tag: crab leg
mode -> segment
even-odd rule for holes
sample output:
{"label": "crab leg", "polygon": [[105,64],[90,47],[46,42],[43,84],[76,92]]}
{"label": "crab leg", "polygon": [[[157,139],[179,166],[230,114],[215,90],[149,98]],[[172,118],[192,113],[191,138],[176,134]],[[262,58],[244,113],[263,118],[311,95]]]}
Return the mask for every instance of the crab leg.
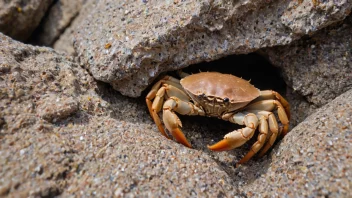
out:
{"label": "crab leg", "polygon": [[289,120],[287,115],[283,107],[279,101],[277,100],[262,100],[264,101],[259,101],[251,104],[245,108],[245,109],[249,111],[252,110],[258,110],[271,111],[275,108],[277,108],[278,112],[278,115],[280,120],[283,125],[283,129],[282,131],[283,135],[286,135],[289,125]]}
{"label": "crab leg", "polygon": [[[164,129],[157,113],[160,112],[165,98],[165,92],[167,96],[176,96],[183,99],[188,101],[189,97],[182,91],[175,86],[169,84],[176,84],[180,82],[176,79],[172,77],[168,76],[161,80],[156,83],[146,97],[146,101],[148,108],[150,114],[157,126],[159,130],[165,137],[169,138]],[[151,101],[154,99],[153,104]]]}
{"label": "crab leg", "polygon": [[259,134],[257,138],[257,140],[252,146],[250,150],[236,165],[237,166],[246,162],[254,156],[263,146],[266,141],[267,136],[268,132],[268,117],[261,115],[259,118],[259,126],[258,128],[260,133]]}
{"label": "crab leg", "polygon": [[286,99],[283,98],[280,94],[275,91],[271,90],[265,90],[260,92],[260,95],[255,101],[263,100],[274,99],[278,100],[282,105],[285,110],[285,111],[287,115],[288,119],[290,119],[290,106]]}
{"label": "crab leg", "polygon": [[175,139],[182,144],[190,148],[191,148],[191,145],[186,138],[184,134],[180,129],[179,127],[182,127],[182,123],[178,117],[174,112],[175,111],[183,115],[205,115],[204,111],[193,104],[189,102],[182,101],[182,100],[176,97],[171,97],[164,103],[163,110],[163,120],[166,127],[172,134]]}
{"label": "crab leg", "polygon": [[265,144],[262,150],[260,151],[259,156],[260,157],[264,155],[273,145],[277,138],[277,137],[280,133],[282,129],[280,130],[279,131],[278,124],[274,115],[272,114],[274,113],[262,111],[261,114],[264,115],[269,118],[269,126],[271,133],[269,136],[269,139]]}
{"label": "crab leg", "polygon": [[162,84],[166,84],[173,85],[173,86],[178,88],[182,90],[182,86],[180,85],[179,80],[170,76],[166,76],[164,77],[156,83],[153,86],[147,95],[146,98],[150,100],[150,101],[154,99],[156,96],[157,91],[159,90]]}
{"label": "crab leg", "polygon": [[[156,93],[154,97],[156,98],[154,99],[153,103],[152,103],[150,98],[153,98],[151,97],[148,98],[149,94],[148,95],[146,98],[146,101],[148,108],[150,114],[157,126],[160,132],[167,138],[169,138],[164,129],[161,122],[159,116],[156,114],[161,111],[162,106],[164,99],[165,91],[165,87],[161,87]],[[150,93],[152,92],[148,92]]]}
{"label": "crab leg", "polygon": [[242,113],[237,113],[230,117],[229,121],[238,124],[247,126],[245,128],[239,129],[229,133],[225,135],[224,139],[215,144],[211,146],[208,146],[209,149],[215,151],[223,151],[233,149],[238,147],[242,145],[249,140],[253,136],[256,129],[259,123],[258,119],[256,115],[252,113],[250,113],[246,115]]}

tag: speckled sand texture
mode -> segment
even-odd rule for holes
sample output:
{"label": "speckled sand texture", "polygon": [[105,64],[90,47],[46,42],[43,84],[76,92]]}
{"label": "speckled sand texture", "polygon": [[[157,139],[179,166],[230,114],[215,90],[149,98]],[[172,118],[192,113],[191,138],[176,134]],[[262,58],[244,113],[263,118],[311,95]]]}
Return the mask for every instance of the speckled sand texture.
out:
{"label": "speckled sand texture", "polygon": [[65,184],[65,175],[70,168],[71,159],[69,155],[72,149],[62,141],[59,133],[54,132],[54,128],[60,128],[60,124],[53,124],[79,113],[82,108],[88,114],[99,114],[104,107],[104,103],[95,101],[94,91],[95,83],[88,73],[69,59],[49,48],[34,47],[15,41],[0,33],[0,150],[0,196],[9,195],[17,197],[57,195]]}

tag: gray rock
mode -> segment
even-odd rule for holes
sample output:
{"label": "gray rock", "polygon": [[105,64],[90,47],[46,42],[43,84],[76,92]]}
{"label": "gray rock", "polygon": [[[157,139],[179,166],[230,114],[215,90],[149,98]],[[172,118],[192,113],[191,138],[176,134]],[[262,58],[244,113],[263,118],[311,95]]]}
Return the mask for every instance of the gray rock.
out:
{"label": "gray rock", "polygon": [[54,42],[58,39],[62,32],[69,26],[71,22],[78,14],[82,6],[86,0],[78,0],[74,1],[66,0],[57,0],[51,7],[47,12],[46,16],[42,21],[40,25],[33,36],[30,42],[37,45],[52,46]]}
{"label": "gray rock", "polygon": [[297,92],[296,92],[290,88],[288,88],[286,93],[286,97],[287,99],[290,104],[291,112],[290,125],[291,129],[304,120],[310,115],[316,111],[319,107],[309,102],[302,96]]}
{"label": "gray rock", "polygon": [[[95,83],[85,70],[84,70],[75,63],[63,56],[48,48],[35,47],[15,41],[0,33],[0,93],[2,118],[4,119],[3,129],[12,131],[21,130],[22,127],[30,126],[42,121],[37,115],[46,120],[55,120],[62,119],[77,111],[77,104],[84,105],[85,101],[78,97],[87,92]],[[55,104],[56,100],[61,98],[60,104]]]}
{"label": "gray rock", "polygon": [[[351,89],[326,105],[321,108],[293,129],[288,134],[280,144],[276,146],[269,158],[262,163],[262,167],[271,164],[266,168],[260,170],[252,181],[239,190],[248,196],[273,197],[331,197],[351,197],[352,177],[352,147],[351,143],[352,137],[352,89]],[[252,169],[257,167],[242,167],[242,171]],[[250,174],[255,175],[252,171]]]}
{"label": "gray rock", "polygon": [[[73,196],[89,196],[94,195],[100,197],[134,197],[138,196],[145,197],[178,197],[201,196],[201,197],[228,196],[233,197],[236,193],[235,186],[232,186],[231,178],[211,158],[201,151],[187,148],[172,141],[166,139],[156,131],[149,129],[150,124],[134,124],[128,121],[118,121],[114,119],[98,119],[94,118],[87,126],[78,125],[74,125],[73,135],[82,130],[87,130],[88,132],[80,142],[82,148],[90,147],[84,151],[85,162],[78,174],[69,181],[69,187],[63,192],[62,197]],[[94,125],[99,123],[104,123],[98,127]],[[94,141],[93,146],[89,146]]]}
{"label": "gray rock", "polygon": [[65,53],[69,55],[75,55],[75,51],[73,47],[73,41],[74,33],[75,31],[79,31],[79,26],[88,16],[89,18],[89,13],[94,9],[96,4],[96,0],[85,0],[85,1],[80,10],[78,16],[74,18],[69,27],[65,29],[58,39],[54,42],[53,47],[56,50]]}
{"label": "gray rock", "polygon": [[[307,109],[315,109],[322,106],[341,94],[352,88],[352,41],[352,16],[348,16],[341,24],[326,28],[320,31],[312,37],[303,39],[296,41],[289,45],[280,47],[271,48],[264,50],[272,63],[282,69],[283,76],[288,86],[292,88],[294,93],[301,96],[301,100],[294,101],[293,97],[288,96],[292,105],[297,110],[292,110],[293,114],[298,111],[308,112]],[[297,118],[296,124],[301,121],[307,116],[301,115]],[[298,107],[300,102],[304,103],[309,105],[302,105],[300,110]]]}
{"label": "gray rock", "polygon": [[294,34],[301,34],[299,35],[311,34],[320,29],[327,26],[339,21],[349,15],[351,11],[351,3],[349,0],[333,1],[323,1],[325,2],[317,1],[309,1],[305,1],[291,2],[285,11],[281,18],[283,24],[291,29]]}
{"label": "gray rock", "polygon": [[288,44],[306,34],[310,34],[335,22],[343,20],[350,12],[352,3],[346,0],[338,3],[334,1],[325,1],[316,5],[309,1],[276,1],[272,2],[262,1],[209,1],[205,0],[199,1],[164,1],[160,2],[146,1],[134,1],[136,2],[103,0],[98,2],[91,13],[76,30],[74,46],[82,64],[86,66],[96,79],[110,83],[115,89],[128,96],[137,97],[160,73],[178,69],[203,61],[210,61],[231,54],[242,54],[252,52],[262,48]]}
{"label": "gray rock", "polygon": [[15,39],[23,41],[27,40],[32,33],[39,24],[42,18],[53,1],[54,0],[29,0],[25,1],[21,0],[10,0],[12,1],[4,0],[0,0],[0,32],[1,32]]}
{"label": "gray rock", "polygon": [[[0,149],[0,196],[19,197],[51,197],[60,195],[64,197],[72,195],[79,196],[164,196],[172,196],[176,195],[183,197],[191,195],[232,196],[236,192],[231,184],[231,179],[211,158],[201,151],[187,148],[162,136],[157,130],[149,116],[144,100],[137,100],[124,97],[104,85],[97,86],[87,72],[63,56],[48,48],[30,46],[22,44],[0,34],[0,79],[0,97],[1,116],[5,122],[0,129],[1,144]],[[65,104],[79,104],[79,109],[74,109],[75,114],[71,116],[71,108],[65,108]],[[46,122],[57,119],[56,123]]]}
{"label": "gray rock", "polygon": [[44,95],[37,103],[38,106],[37,111],[39,116],[43,119],[50,122],[55,122],[59,120],[64,119],[77,112],[78,110],[78,104],[76,100],[74,98],[50,94],[48,95]]}
{"label": "gray rock", "polygon": [[[55,126],[45,120],[66,120],[68,115],[78,110],[73,107],[71,98],[75,98],[75,105],[79,104],[80,109],[85,109],[87,103],[91,103],[86,95],[94,89],[95,83],[86,71],[62,55],[48,48],[29,46],[13,40],[0,33],[0,110],[2,123],[0,129],[1,144],[0,149],[0,196],[26,197],[31,196],[35,197],[42,196],[48,197],[58,195],[66,182],[64,178],[71,164],[71,153],[73,148],[67,147],[63,141],[69,141],[61,139],[60,134],[55,132]],[[48,107],[46,95],[62,99]],[[86,109],[86,112],[94,115],[94,111]],[[94,94],[89,94],[89,98],[94,98]]]}

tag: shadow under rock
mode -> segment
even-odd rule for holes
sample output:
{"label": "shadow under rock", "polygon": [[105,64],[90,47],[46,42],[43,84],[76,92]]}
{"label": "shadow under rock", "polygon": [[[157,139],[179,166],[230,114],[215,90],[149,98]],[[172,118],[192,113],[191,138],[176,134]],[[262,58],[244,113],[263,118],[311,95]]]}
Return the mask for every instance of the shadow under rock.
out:
{"label": "shadow under rock", "polygon": [[205,62],[187,67],[182,71],[189,73],[194,73],[210,71],[215,71],[217,72],[231,74],[244,79],[249,80],[251,84],[260,89],[263,90],[269,89],[274,90],[285,96],[286,90],[286,84],[281,75],[280,69],[270,64],[268,60],[261,56],[255,53],[244,55],[235,55],[229,56],[213,61],[209,62]]}
{"label": "shadow under rock", "polygon": [[110,116],[115,119],[128,122],[148,124],[152,123],[152,120],[149,114],[147,106],[145,102],[145,94],[138,98],[131,98],[123,95],[117,91],[113,89],[110,85],[102,82],[97,82],[98,87],[96,91],[102,98],[104,100],[110,105],[112,112]]}

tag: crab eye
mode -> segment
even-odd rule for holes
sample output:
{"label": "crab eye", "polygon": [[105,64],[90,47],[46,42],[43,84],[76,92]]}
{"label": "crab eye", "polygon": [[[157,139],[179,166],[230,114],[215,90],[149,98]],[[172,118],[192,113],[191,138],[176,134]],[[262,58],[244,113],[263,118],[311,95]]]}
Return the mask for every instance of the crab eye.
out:
{"label": "crab eye", "polygon": [[223,101],[225,102],[229,102],[229,98],[224,98]]}
{"label": "crab eye", "polygon": [[206,97],[206,96],[203,92],[200,96],[199,94],[198,97],[202,98]]}

